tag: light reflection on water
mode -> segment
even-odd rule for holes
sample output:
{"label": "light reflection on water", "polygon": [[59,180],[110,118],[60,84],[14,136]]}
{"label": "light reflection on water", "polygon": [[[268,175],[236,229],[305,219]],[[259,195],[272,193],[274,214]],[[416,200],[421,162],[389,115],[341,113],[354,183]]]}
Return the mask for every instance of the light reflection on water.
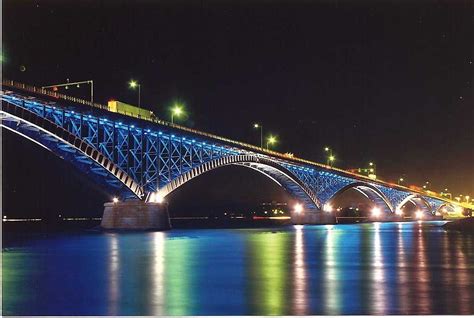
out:
{"label": "light reflection on water", "polygon": [[168,232],[55,234],[47,237],[34,236],[11,244],[3,253],[3,309],[5,314],[24,315],[38,314],[43,315],[249,315],[371,314],[474,314],[474,254],[473,248],[474,235],[446,232],[439,227],[440,222],[410,223],[380,223],[353,225],[319,226],[293,226],[270,229],[173,230]]}

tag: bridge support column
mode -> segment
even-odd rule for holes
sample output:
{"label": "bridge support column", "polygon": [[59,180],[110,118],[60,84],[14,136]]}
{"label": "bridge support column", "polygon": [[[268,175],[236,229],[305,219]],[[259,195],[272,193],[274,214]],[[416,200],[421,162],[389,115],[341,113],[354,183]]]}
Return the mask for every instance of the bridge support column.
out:
{"label": "bridge support column", "polygon": [[144,230],[167,230],[171,228],[171,226],[168,211],[168,205],[165,203],[147,203],[140,201],[127,201],[123,202],[108,202],[104,204],[104,211],[101,223],[101,228],[106,229]]}
{"label": "bridge support column", "polygon": [[291,215],[291,219],[293,224],[334,224],[337,222],[333,213],[327,213],[317,210],[314,211],[306,211],[302,213],[298,214],[294,212]]}

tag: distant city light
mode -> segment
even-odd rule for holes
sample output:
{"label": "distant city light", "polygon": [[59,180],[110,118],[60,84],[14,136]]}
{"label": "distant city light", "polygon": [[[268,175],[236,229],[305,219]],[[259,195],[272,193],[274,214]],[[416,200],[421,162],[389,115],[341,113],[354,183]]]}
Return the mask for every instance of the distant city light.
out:
{"label": "distant city light", "polygon": [[120,200],[116,197],[114,197],[113,200],[114,203],[118,203],[119,201]]}

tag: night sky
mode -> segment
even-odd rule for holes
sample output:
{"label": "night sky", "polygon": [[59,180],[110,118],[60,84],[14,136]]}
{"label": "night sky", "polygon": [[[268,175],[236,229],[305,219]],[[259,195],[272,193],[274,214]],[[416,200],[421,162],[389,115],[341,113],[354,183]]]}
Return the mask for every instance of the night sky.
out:
{"label": "night sky", "polygon": [[[184,125],[254,144],[259,144],[259,133],[251,127],[254,122],[263,123],[265,133],[277,134],[279,141],[276,150],[319,162],[326,162],[323,146],[331,146],[337,158],[336,166],[343,168],[366,167],[370,160],[376,163],[379,178],[395,182],[402,175],[408,184],[422,185],[428,180],[436,192],[448,188],[454,194],[474,194],[474,116],[472,83],[474,79],[474,9],[472,1],[346,1],[27,1],[5,0],[3,4],[3,77],[39,86],[63,82],[94,79],[95,100],[104,104],[111,98],[137,104],[137,92],[128,89],[127,82],[133,78],[142,84],[142,106],[153,110],[162,118],[169,119],[169,107],[176,99],[185,102],[188,113]],[[3,179],[5,212],[24,215],[37,211],[61,210],[63,214],[101,214],[101,204],[111,196],[77,173],[68,164],[11,133],[3,132]],[[214,172],[190,183],[170,198],[176,209],[288,199],[286,194],[260,175],[242,168],[230,168]],[[87,97],[82,89],[68,90],[67,94]]]}

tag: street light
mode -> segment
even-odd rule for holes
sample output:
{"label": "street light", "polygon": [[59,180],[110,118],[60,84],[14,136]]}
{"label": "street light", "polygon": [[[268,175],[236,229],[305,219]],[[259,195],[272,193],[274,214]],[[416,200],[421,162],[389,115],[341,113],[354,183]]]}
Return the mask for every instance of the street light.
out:
{"label": "street light", "polygon": [[134,89],[138,88],[138,106],[141,107],[141,84],[140,84],[136,81],[135,80],[131,80],[129,83],[129,87],[132,89]]}
{"label": "street light", "polygon": [[267,142],[266,146],[268,151],[269,149],[269,145],[272,145],[276,143],[277,142],[277,138],[275,136],[271,135],[267,138]]}
{"label": "street light", "polygon": [[255,130],[256,129],[260,129],[260,145],[263,150],[263,125],[256,123],[254,125]]}
{"label": "street light", "polygon": [[398,184],[400,185],[403,181],[404,183],[404,178],[402,177],[398,179]]}
{"label": "street light", "polygon": [[89,84],[90,86],[90,100],[92,104],[94,101],[94,87],[93,80],[82,81],[74,82],[69,82],[69,80],[68,78],[66,83],[63,83],[46,86],[43,86],[42,89],[52,88],[54,90],[52,91],[57,91],[58,87],[65,87],[66,90],[67,88],[68,90],[69,86],[76,85],[77,88],[79,88],[81,84]]}
{"label": "street light", "polygon": [[184,112],[182,105],[178,104],[175,104],[171,110],[171,123],[174,123],[174,116],[180,117]]}
{"label": "street light", "polygon": [[331,165],[331,164],[335,159],[335,155],[334,157],[332,149],[326,146],[323,150],[329,154],[327,158],[327,165]]}
{"label": "street light", "polygon": [[329,164],[332,168],[332,164],[335,160],[335,156],[333,155],[330,155],[328,158]]}

